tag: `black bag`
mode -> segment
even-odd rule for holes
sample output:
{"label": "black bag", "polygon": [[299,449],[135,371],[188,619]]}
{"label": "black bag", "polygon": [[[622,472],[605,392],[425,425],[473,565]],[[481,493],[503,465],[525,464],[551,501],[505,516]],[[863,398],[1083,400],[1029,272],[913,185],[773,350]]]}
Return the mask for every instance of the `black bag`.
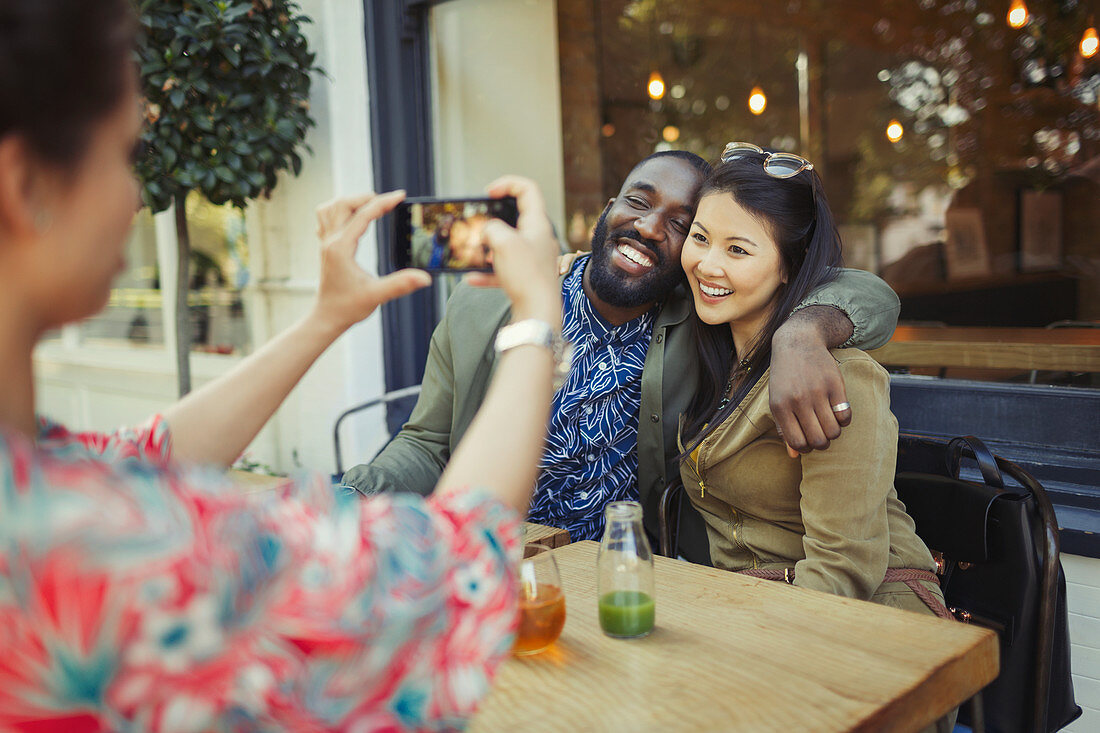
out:
{"label": "black bag", "polygon": [[[895,488],[916,524],[917,533],[937,556],[946,604],[959,619],[992,628],[1000,635],[1000,676],[980,693],[981,700],[972,722],[968,705],[960,710],[959,722],[980,727],[982,710],[987,729],[1004,733],[1019,731],[1055,732],[1082,714],[1074,699],[1070,668],[1070,646],[1067,624],[1065,579],[1060,562],[1058,529],[1053,510],[1042,486],[1018,465],[996,457],[976,437],[956,438],[948,443],[904,435],[900,438]],[[959,479],[960,459],[964,456],[976,459],[985,483]],[[1020,487],[1006,487],[1001,472],[1018,482]]]}

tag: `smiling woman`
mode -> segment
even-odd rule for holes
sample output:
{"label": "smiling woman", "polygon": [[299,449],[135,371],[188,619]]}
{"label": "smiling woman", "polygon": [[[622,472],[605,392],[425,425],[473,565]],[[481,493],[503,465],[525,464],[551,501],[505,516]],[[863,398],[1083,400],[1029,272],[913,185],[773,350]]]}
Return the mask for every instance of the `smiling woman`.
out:
{"label": "smiling woman", "polygon": [[680,260],[694,295],[697,316],[705,323],[712,325],[729,324],[733,335],[735,352],[748,355],[752,343],[764,332],[765,324],[774,312],[781,290],[788,280],[787,269],[778,245],[760,220],[726,194],[716,192],[703,196]]}
{"label": "smiling woman", "polygon": [[[765,166],[770,151],[745,150],[719,164],[703,183],[701,203],[682,253],[682,268],[692,288],[698,316],[696,331],[705,378],[686,416],[685,433],[697,443],[705,432],[703,425],[726,418],[770,362],[773,335],[811,290],[836,278],[841,261],[839,237],[817,175],[810,167],[790,175],[784,170],[777,176]],[[729,395],[723,388],[735,361],[753,378],[736,380]],[[725,398],[728,406],[714,416],[715,406]]]}
{"label": "smiling woman", "polygon": [[[927,613],[945,614],[930,553],[917,536],[892,486],[898,424],[889,410],[889,380],[884,370],[858,349],[834,350],[851,404],[832,408],[853,409],[854,419],[827,451],[808,454],[795,461],[788,457],[768,400],[770,346],[773,334],[810,290],[831,279],[840,261],[840,242],[817,175],[808,164],[794,172],[767,168],[768,151],[748,151],[722,161],[703,184],[702,197],[680,259],[694,298],[701,388],[689,408],[680,432],[681,476],[691,501],[706,521],[712,563],[728,570],[773,573],[797,585]],[[918,578],[919,588],[899,581],[903,571]]]}

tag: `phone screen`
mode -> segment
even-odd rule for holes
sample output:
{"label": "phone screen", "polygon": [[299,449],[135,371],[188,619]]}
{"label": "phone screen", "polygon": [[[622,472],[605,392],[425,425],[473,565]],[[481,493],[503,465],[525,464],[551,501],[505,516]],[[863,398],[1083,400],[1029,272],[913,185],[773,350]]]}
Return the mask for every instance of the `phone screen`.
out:
{"label": "phone screen", "polygon": [[474,271],[490,271],[492,267],[490,248],[483,240],[484,226],[495,217],[515,227],[518,215],[515,197],[496,198],[467,198],[459,199],[421,198],[407,199],[395,209],[395,242],[394,263],[397,268],[414,267],[434,272]]}

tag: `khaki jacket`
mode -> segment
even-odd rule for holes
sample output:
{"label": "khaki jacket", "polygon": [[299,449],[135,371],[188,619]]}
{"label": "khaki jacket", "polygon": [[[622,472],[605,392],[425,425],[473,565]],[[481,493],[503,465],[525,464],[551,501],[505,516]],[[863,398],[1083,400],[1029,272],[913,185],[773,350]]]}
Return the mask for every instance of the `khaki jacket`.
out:
{"label": "khaki jacket", "polygon": [[835,349],[832,353],[838,362],[854,418],[826,451],[816,451],[791,460],[778,433],[768,403],[769,370],[764,373],[735,412],[700,444],[695,460],[685,460],[680,471],[689,498],[706,522],[712,563],[717,567],[733,570],[795,568],[794,585],[844,596],[927,611],[923,603],[902,583],[881,584],[887,568],[935,569],[934,562],[893,488],[899,425],[889,408],[889,375],[871,357],[856,349]]}
{"label": "khaki jacket", "polygon": [[[446,463],[480,407],[496,364],[494,341],[497,330],[510,320],[510,304],[502,291],[459,285],[449,300],[445,316],[433,334],[419,399],[406,425],[371,463],[353,467],[344,474],[344,482],[366,494],[392,490],[430,494]],[[696,390],[698,377],[697,354],[688,317],[694,308],[689,292],[682,285],[664,302],[657,317],[643,370],[638,439],[638,484],[645,526],[652,536],[657,537],[657,504],[662,490],[678,471],[676,442],[679,416],[685,411]],[[887,342],[894,331],[900,306],[897,296],[881,279],[864,271],[844,269],[835,280],[814,291],[800,306],[829,305],[844,311],[854,325],[852,344],[872,349]],[[706,536],[701,522],[692,510],[682,512],[680,553],[696,562],[708,562]]]}

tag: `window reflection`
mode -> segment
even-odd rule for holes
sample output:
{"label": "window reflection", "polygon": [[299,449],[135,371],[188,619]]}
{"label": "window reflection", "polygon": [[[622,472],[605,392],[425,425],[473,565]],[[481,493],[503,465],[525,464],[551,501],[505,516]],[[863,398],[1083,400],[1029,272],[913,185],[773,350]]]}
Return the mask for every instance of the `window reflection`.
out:
{"label": "window reflection", "polygon": [[[189,301],[193,350],[222,354],[240,353],[249,350],[250,338],[241,291],[249,281],[249,254],[243,212],[228,206],[215,206],[195,191],[187,199],[187,214],[192,247]],[[161,273],[158,257],[156,226],[147,208],[137,214],[127,247],[127,268],[116,281],[107,307],[93,318],[81,324],[81,341],[90,344],[120,344],[163,347],[165,341]],[[169,309],[168,318],[175,317]]]}
{"label": "window reflection", "polygon": [[[1085,2],[1036,3],[1021,29],[1008,27],[1003,3],[986,0],[939,0],[864,2],[857,0],[703,0],[687,3],[658,0],[558,0],[568,233],[572,245],[586,249],[592,224],[633,163],[657,149],[688,149],[714,161],[727,140],[744,140],[801,154],[815,161],[839,221],[848,264],[880,273],[902,296],[902,320],[962,327],[1043,327],[1056,322],[1100,322],[1100,54],[1085,58],[1079,46],[1090,25]],[[669,93],[652,100],[645,86],[658,72]],[[758,91],[767,98],[762,110],[750,109],[750,97]],[[1003,372],[996,378],[1020,378],[1020,373]]]}
{"label": "window reflection", "polygon": [[127,268],[115,281],[107,307],[92,318],[81,324],[81,337],[85,343],[113,344],[121,341],[136,345],[160,345],[164,343],[164,331],[161,313],[160,270],[158,263],[156,232],[152,215],[147,208],[143,208],[135,219],[126,248]]}
{"label": "window reflection", "polygon": [[193,350],[222,354],[239,353],[248,349],[250,338],[241,291],[250,282],[249,255],[243,211],[228,205],[218,206],[211,203],[195,191],[187,199],[187,215],[192,248],[191,267],[191,289],[188,299],[190,309]]}

